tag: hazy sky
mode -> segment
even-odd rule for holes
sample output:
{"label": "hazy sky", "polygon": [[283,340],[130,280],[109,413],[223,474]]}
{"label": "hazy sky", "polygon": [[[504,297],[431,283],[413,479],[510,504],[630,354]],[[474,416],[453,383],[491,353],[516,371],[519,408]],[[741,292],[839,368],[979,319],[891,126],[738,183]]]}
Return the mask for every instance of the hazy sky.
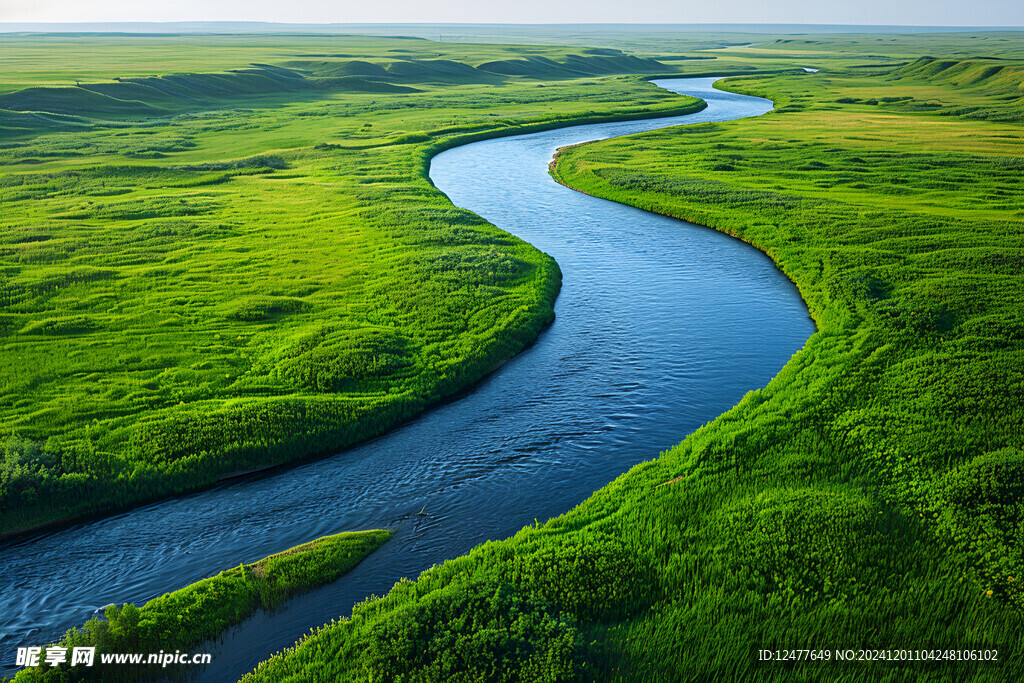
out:
{"label": "hazy sky", "polygon": [[0,0],[0,21],[41,21],[64,22],[106,21],[190,21],[241,20],[304,23],[362,22],[559,23],[567,22],[702,23],[810,23],[829,24],[1011,26],[1024,25],[1024,0],[632,0],[367,0]]}

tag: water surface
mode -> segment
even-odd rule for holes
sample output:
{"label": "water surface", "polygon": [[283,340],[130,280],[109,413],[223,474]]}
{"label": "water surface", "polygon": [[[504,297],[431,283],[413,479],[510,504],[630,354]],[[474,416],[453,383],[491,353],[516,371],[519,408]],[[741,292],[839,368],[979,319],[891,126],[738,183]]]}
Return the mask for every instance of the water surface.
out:
{"label": "water surface", "polygon": [[525,525],[563,513],[633,465],[648,460],[736,403],[748,390],[765,385],[814,330],[795,288],[761,252],[718,232],[577,193],[553,182],[546,170],[556,147],[668,126],[760,115],[772,108],[767,100],[719,92],[709,78],[655,80],[661,87],[706,98],[709,107],[689,116],[581,126],[474,143],[441,153],[431,162],[431,179],[450,199],[554,256],[564,273],[554,324],[529,348],[458,400],[435,409],[383,437],[330,458],[186,496],[0,547],[0,674],[12,671],[16,647],[49,643],[108,603],[142,602],[240,563],[250,562],[314,538],[339,531],[389,527],[396,531],[391,541],[339,581],[292,600],[272,615],[260,614],[227,635],[201,678],[212,681],[233,680],[313,627],[349,613],[353,604],[489,539],[507,537]]}

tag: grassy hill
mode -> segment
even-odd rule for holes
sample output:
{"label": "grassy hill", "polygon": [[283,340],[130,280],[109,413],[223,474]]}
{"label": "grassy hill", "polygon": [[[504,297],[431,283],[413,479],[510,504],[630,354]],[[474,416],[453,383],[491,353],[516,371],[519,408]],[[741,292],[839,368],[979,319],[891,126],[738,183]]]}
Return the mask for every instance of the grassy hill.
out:
{"label": "grassy hill", "polygon": [[494,76],[518,76],[548,80],[612,74],[655,74],[672,72],[672,68],[655,60],[638,58],[613,51],[614,55],[586,56],[570,54],[561,62],[544,56],[488,61],[476,67],[448,59],[398,59],[376,62],[360,60],[289,60],[290,68],[258,64],[221,73],[179,73],[148,77],[117,77],[110,83],[76,83],[75,87],[59,86],[29,87],[0,95],[0,110],[84,116],[120,117],[133,119],[175,112],[208,109],[212,105],[275,94],[307,90],[408,93],[419,90],[398,83],[505,83],[508,79]]}
{"label": "grassy hill", "polygon": [[971,101],[962,103],[959,99],[945,110],[944,114],[978,118],[1019,122],[1024,121],[1024,62],[994,58],[969,60],[941,59],[923,57],[893,72],[890,77],[901,82],[931,84],[956,91],[958,98],[968,97]]}

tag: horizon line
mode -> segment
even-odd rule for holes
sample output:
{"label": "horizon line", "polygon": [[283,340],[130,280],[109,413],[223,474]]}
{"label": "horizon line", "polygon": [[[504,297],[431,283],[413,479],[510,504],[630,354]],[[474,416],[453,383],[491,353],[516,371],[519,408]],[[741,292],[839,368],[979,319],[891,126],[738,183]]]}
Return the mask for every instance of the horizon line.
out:
{"label": "horizon line", "polygon": [[80,21],[0,21],[0,26],[59,25],[198,25],[239,24],[281,26],[317,26],[321,27],[352,26],[486,27],[583,26],[699,27],[793,27],[911,28],[916,29],[941,28],[960,28],[967,30],[1024,30],[1024,25],[909,24],[808,23],[798,22],[691,22],[687,23],[594,21],[588,22],[396,22],[390,21],[368,22],[287,22],[243,19],[193,20],[124,20],[108,21],[102,20]]}

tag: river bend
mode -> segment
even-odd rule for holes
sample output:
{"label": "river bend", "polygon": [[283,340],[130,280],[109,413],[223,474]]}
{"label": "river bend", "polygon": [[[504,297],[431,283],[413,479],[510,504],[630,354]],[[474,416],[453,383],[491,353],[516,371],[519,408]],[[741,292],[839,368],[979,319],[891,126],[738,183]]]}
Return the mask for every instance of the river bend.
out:
{"label": "river bend", "polygon": [[546,169],[557,147],[670,126],[760,115],[772,109],[770,101],[714,90],[711,78],[655,80],[663,88],[705,98],[708,108],[686,116],[580,126],[477,142],[443,152],[433,159],[429,176],[451,200],[554,256],[564,275],[554,323],[534,344],[466,394],[377,439],[332,457],[0,546],[0,675],[12,672],[17,646],[46,645],[106,604],[144,601],[243,562],[251,562],[316,537],[341,531],[385,527],[396,530],[392,540],[339,581],[292,600],[271,615],[261,613],[234,630],[213,648],[213,664],[200,675],[205,681],[233,680],[313,627],[350,612],[352,604],[488,539],[507,537],[525,525],[563,513],[633,465],[652,458],[736,403],[747,391],[765,385],[815,329],[795,288],[758,250],[718,232],[579,193],[554,183]]}

